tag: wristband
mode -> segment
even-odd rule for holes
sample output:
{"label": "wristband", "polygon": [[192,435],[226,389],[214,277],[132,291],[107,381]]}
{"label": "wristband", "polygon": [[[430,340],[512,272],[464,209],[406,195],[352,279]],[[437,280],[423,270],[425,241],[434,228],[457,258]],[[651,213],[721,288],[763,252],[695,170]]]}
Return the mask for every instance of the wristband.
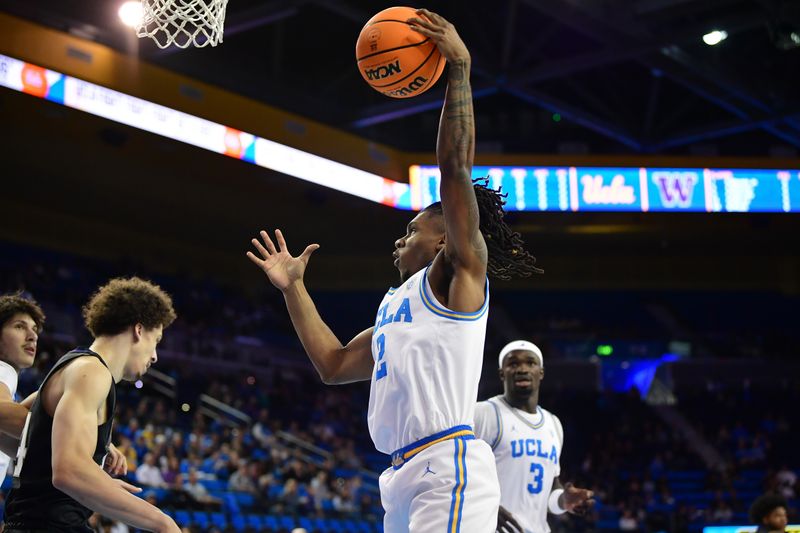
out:
{"label": "wristband", "polygon": [[560,488],[552,491],[550,494],[548,502],[548,507],[551,514],[558,515],[564,514],[568,511],[560,507],[559,502],[560,497],[564,491],[564,490]]}

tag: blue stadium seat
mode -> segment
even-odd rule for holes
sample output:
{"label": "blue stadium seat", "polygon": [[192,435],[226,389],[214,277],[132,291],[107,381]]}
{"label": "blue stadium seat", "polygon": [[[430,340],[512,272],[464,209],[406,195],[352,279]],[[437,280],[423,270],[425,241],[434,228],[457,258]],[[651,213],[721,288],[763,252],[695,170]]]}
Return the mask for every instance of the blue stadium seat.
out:
{"label": "blue stadium seat", "polygon": [[314,530],[318,532],[327,532],[329,529],[328,524],[326,520],[321,518],[318,518],[313,521],[314,525]]}
{"label": "blue stadium seat", "polygon": [[261,516],[256,514],[247,515],[247,525],[256,529],[259,530],[263,528],[264,524]]}
{"label": "blue stadium seat", "polygon": [[690,470],[688,471],[673,471],[667,472],[665,477],[669,481],[677,480],[684,481],[694,481],[701,482],[705,479],[706,475],[705,471]]}
{"label": "blue stadium seat", "polygon": [[268,455],[266,451],[260,448],[255,448],[251,454],[251,458],[255,460],[265,459]]}
{"label": "blue stadium seat", "polygon": [[290,516],[283,516],[279,518],[279,523],[281,527],[286,529],[290,531],[296,528],[297,524],[294,518]]}
{"label": "blue stadium seat", "polygon": [[238,493],[234,493],[238,505],[244,508],[249,508],[253,507],[254,503],[254,498],[252,494],[248,493],[240,492],[236,492]]}
{"label": "blue stadium seat", "polygon": [[236,515],[240,514],[240,508],[239,504],[236,499],[235,494],[228,492],[223,497],[223,506],[225,511],[232,515]]}
{"label": "blue stadium seat", "polygon": [[226,528],[228,522],[226,517],[224,513],[219,512],[215,512],[211,514],[211,524],[221,529]]}
{"label": "blue stadium seat", "polygon": [[193,511],[191,517],[192,515],[192,522],[196,525],[203,529],[208,528],[210,521],[208,513],[201,511]]}
{"label": "blue stadium seat", "polygon": [[242,533],[246,529],[247,525],[247,521],[244,516],[238,514],[234,514],[236,515],[232,515],[231,524],[237,533]]}
{"label": "blue stadium seat", "polygon": [[269,515],[263,515],[262,520],[267,531],[278,531],[281,527],[278,520],[275,516]]}
{"label": "blue stadium seat", "polygon": [[272,500],[277,500],[280,496],[283,490],[282,486],[278,485],[271,485],[268,491],[268,498]]}
{"label": "blue stadium seat", "polygon": [[191,517],[188,511],[182,510],[176,510],[174,519],[177,524],[182,527],[185,527],[191,524]]}
{"label": "blue stadium seat", "polygon": [[200,467],[199,470],[208,474],[213,474],[214,472],[214,459],[210,458],[207,458],[202,462]]}
{"label": "blue stadium seat", "polygon": [[619,522],[614,520],[598,520],[595,525],[596,529],[600,530],[613,531],[619,531]]}
{"label": "blue stadium seat", "polygon": [[661,503],[659,504],[652,504],[646,507],[648,512],[658,512],[667,513],[671,512],[675,509],[676,505],[674,504],[667,504]]}
{"label": "blue stadium seat", "polygon": [[227,482],[215,479],[206,479],[204,480],[200,480],[200,484],[204,486],[209,492],[216,491],[224,491],[227,487]]}
{"label": "blue stadium seat", "polygon": [[355,470],[344,468],[336,468],[333,473],[334,477],[339,477],[347,479],[356,476],[357,472]]}

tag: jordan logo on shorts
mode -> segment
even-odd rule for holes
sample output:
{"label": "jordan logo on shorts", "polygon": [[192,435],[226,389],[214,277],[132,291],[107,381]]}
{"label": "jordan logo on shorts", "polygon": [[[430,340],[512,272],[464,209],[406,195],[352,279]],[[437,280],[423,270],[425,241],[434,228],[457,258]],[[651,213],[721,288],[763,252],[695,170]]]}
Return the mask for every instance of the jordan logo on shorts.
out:
{"label": "jordan logo on shorts", "polygon": [[428,461],[426,468],[426,470],[423,475],[423,477],[429,473],[435,475],[436,473],[430,469],[430,461]]}

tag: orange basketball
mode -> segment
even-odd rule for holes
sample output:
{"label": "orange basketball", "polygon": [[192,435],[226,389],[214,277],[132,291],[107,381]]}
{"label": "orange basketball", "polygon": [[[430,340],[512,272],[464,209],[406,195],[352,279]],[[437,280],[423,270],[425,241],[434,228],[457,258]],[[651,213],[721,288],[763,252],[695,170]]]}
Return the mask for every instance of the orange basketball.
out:
{"label": "orange basketball", "polygon": [[405,7],[391,7],[380,12],[370,19],[361,30],[356,46],[356,56],[360,73],[367,83],[377,91],[394,98],[408,98],[421,94],[430,88],[439,78],[444,68],[445,62],[434,43],[427,37],[411,29],[405,20],[417,16],[415,8]]}

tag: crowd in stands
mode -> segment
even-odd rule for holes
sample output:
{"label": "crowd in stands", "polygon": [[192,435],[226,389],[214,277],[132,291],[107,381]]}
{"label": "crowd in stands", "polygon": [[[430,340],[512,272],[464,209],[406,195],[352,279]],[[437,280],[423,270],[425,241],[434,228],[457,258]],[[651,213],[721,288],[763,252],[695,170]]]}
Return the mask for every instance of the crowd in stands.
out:
{"label": "crowd in stands", "polygon": [[[389,460],[375,451],[368,437],[365,418],[368,390],[365,384],[325,388],[311,371],[242,375],[224,367],[243,345],[281,346],[289,351],[300,351],[281,308],[283,302],[272,296],[255,298],[206,282],[194,282],[176,277],[160,277],[155,280],[172,293],[180,319],[166,332],[164,346],[168,352],[195,354],[220,360],[219,372],[213,374],[163,358],[156,367],[176,379],[175,391],[166,395],[145,379],[142,387],[121,385],[114,441],[128,458],[130,480],[146,488],[143,496],[172,513],[191,531],[290,531],[294,526],[319,531],[380,531],[381,511],[375,477]],[[565,515],[553,521],[553,531],[697,531],[702,524],[747,523],[746,509],[755,496],[769,489],[789,499],[792,514],[796,505],[799,461],[790,436],[799,423],[793,407],[800,399],[800,388],[789,385],[771,391],[742,384],[737,387],[715,385],[711,377],[703,390],[677,390],[677,408],[719,452],[725,462],[710,468],[636,393],[557,390],[544,381],[540,404],[556,413],[564,423],[565,437],[561,479],[594,490],[598,504],[587,518]],[[23,289],[42,303],[48,316],[35,367],[20,375],[20,396],[35,388],[59,355],[88,338],[81,325],[78,309],[95,287],[106,278],[127,270],[123,267],[42,252],[0,258],[0,292]],[[534,322],[545,331],[577,331],[581,319],[552,319],[548,326],[537,317],[518,320],[522,329]],[[201,409],[201,393],[248,417],[250,423]],[[96,518],[98,531],[123,533],[126,527]],[[518,318],[513,297],[501,298]],[[654,333],[651,324],[637,330],[643,337]]]}
{"label": "crowd in stands", "polygon": [[[800,425],[800,418],[792,407],[800,398],[800,384],[795,383],[786,387],[758,388],[746,386],[722,387],[709,381],[709,388],[700,391],[678,390],[676,408],[722,457],[721,464],[710,466],[639,397],[635,389],[627,394],[551,395],[543,388],[542,405],[552,404],[565,424],[565,448],[562,464],[562,477],[591,487],[597,496],[593,527],[606,530],[645,531],[699,531],[704,524],[748,524],[748,507],[763,492],[777,492],[789,501],[790,521],[797,521],[799,460],[796,455],[792,429]],[[569,519],[562,531],[583,530]]]}

